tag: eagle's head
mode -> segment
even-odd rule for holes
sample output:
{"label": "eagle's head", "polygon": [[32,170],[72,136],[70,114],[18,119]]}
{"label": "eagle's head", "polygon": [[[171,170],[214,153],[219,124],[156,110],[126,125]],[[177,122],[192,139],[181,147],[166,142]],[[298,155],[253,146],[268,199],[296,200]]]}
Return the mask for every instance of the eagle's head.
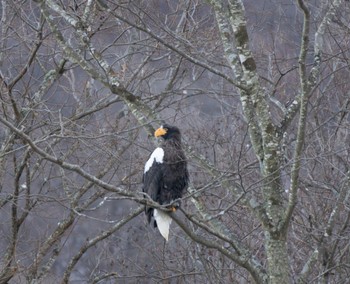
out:
{"label": "eagle's head", "polygon": [[164,124],[154,132],[155,137],[161,137],[165,139],[166,140],[168,139],[175,138],[180,140],[181,138],[180,130],[177,127],[168,125],[169,124]]}

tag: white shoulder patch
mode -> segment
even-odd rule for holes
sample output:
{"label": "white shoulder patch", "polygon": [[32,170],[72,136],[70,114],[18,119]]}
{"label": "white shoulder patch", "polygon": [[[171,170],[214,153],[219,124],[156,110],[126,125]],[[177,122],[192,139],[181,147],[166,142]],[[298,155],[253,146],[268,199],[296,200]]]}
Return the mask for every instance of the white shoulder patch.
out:
{"label": "white shoulder patch", "polygon": [[154,219],[156,220],[157,226],[161,234],[165,239],[167,241],[168,241],[170,225],[172,221],[172,218],[166,213],[160,210],[154,209]]}
{"label": "white shoulder patch", "polygon": [[150,169],[154,161],[154,160],[158,163],[163,163],[164,154],[164,150],[161,148],[159,147],[154,150],[149,159],[146,163],[145,165],[144,172],[145,173]]}

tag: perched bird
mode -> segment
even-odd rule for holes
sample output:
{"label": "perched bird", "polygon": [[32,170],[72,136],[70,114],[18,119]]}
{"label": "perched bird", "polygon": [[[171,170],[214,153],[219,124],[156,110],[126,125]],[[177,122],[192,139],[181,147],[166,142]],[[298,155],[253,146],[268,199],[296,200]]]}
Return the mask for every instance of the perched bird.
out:
{"label": "perched bird", "polygon": [[[152,199],[162,205],[165,204],[170,204],[182,197],[183,192],[187,188],[189,177],[186,158],[181,145],[181,133],[177,127],[164,124],[154,132],[155,137],[162,137],[163,139],[161,146],[155,149],[146,163],[144,168],[143,181],[143,192],[147,193]],[[168,240],[170,224],[172,219],[166,212],[146,206],[145,211],[149,224],[154,218],[154,227],[157,227],[164,238]],[[174,212],[179,204],[172,204],[170,208]]]}

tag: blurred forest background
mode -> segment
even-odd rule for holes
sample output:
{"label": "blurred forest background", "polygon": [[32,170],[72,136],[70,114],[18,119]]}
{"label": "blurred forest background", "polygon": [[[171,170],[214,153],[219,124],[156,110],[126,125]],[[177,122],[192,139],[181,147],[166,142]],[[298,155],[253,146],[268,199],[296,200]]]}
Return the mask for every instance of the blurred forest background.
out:
{"label": "blurred forest background", "polygon": [[[349,130],[350,88],[350,2],[337,0],[170,0],[0,0],[1,15],[0,40],[0,283],[348,283],[350,272]],[[164,122],[178,126],[181,130],[188,160],[191,184],[182,201],[182,209],[174,213],[169,242],[165,243],[159,232],[148,225],[142,209],[147,199],[140,194],[144,163],[158,142],[152,137],[153,130]]]}

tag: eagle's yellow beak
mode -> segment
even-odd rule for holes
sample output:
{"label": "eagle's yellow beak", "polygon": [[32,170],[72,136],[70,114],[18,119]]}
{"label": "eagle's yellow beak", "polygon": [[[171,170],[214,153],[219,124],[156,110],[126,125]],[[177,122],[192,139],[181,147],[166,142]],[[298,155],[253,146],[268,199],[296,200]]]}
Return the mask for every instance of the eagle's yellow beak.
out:
{"label": "eagle's yellow beak", "polygon": [[154,132],[155,137],[159,137],[165,135],[167,133],[167,129],[165,129],[161,127],[162,128],[158,128],[155,132],[155,134]]}

